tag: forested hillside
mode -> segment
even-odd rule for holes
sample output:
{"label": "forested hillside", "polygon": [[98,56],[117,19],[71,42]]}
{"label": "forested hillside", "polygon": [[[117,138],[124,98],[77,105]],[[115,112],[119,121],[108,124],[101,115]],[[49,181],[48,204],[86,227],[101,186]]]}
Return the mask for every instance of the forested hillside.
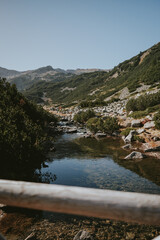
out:
{"label": "forested hillside", "polygon": [[5,162],[9,164],[14,163],[15,165],[18,164],[30,163],[32,161],[37,161],[44,153],[44,149],[43,145],[47,138],[47,135],[45,129],[46,125],[51,121],[57,122],[56,121],[55,117],[42,109],[25,98],[22,94],[18,92],[15,85],[11,85],[7,83],[5,79],[0,79],[0,162],[1,164]]}
{"label": "forested hillside", "polygon": [[145,51],[140,53],[134,57],[121,63],[113,69],[108,72],[96,72],[83,74],[66,79],[63,81],[55,83],[56,82],[40,82],[33,85],[25,92],[25,96],[32,99],[39,101],[44,92],[46,93],[46,96],[52,99],[54,103],[71,103],[75,101],[81,102],[82,100],[93,101],[103,101],[107,99],[107,97],[111,96],[116,93],[118,97],[118,92],[124,88],[127,87],[130,93],[134,92],[137,88],[143,85],[149,85],[154,86],[155,84],[159,84],[160,78],[160,42],[149,49]]}

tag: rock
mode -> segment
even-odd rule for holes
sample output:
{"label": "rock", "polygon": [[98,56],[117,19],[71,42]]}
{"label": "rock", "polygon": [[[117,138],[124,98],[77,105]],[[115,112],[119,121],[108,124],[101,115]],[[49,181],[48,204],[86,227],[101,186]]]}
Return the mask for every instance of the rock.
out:
{"label": "rock", "polygon": [[75,236],[73,240],[93,240],[93,238],[90,234],[89,232],[82,230],[80,230]]}
{"label": "rock", "polygon": [[142,129],[138,129],[136,130],[138,134],[140,134],[146,131],[144,130],[146,129],[140,128]]}
{"label": "rock", "polygon": [[154,120],[153,119],[153,117],[149,115],[147,115],[146,118],[147,119],[150,121]]}
{"label": "rock", "polygon": [[146,129],[153,128],[155,127],[155,125],[154,121],[149,121],[151,122],[146,122],[144,125],[145,130]]}
{"label": "rock", "polygon": [[129,134],[125,139],[124,137],[124,142],[127,143],[128,143],[132,142],[133,134],[134,136],[137,132],[135,130],[131,130]]}
{"label": "rock", "polygon": [[131,149],[132,147],[132,145],[131,144],[127,144],[122,147],[124,149]]}
{"label": "rock", "polygon": [[112,134],[112,136],[117,137],[121,136],[120,135],[119,131],[114,131]]}
{"label": "rock", "polygon": [[131,127],[141,127],[142,125],[141,120],[132,120],[131,125]]}
{"label": "rock", "polygon": [[158,159],[160,159],[160,152],[147,152],[146,155],[150,157],[154,157]]}
{"label": "rock", "polygon": [[153,139],[153,141],[159,141],[160,139],[159,137],[155,136],[151,139]]}
{"label": "rock", "polygon": [[127,159],[142,159],[147,156],[145,155],[140,152],[133,151],[133,152],[129,154],[129,155],[124,158]]}
{"label": "rock", "polygon": [[95,137],[101,138],[106,137],[106,134],[105,133],[97,132],[95,135]]}
{"label": "rock", "polygon": [[131,122],[127,120],[128,121],[122,121],[124,122],[120,123],[120,126],[124,128],[131,127]]}
{"label": "rock", "polygon": [[51,147],[50,147],[49,151],[52,152],[56,151],[55,150],[55,147],[53,146]]}
{"label": "rock", "polygon": [[67,128],[65,132],[68,133],[76,133],[77,132],[77,128],[75,127],[70,127],[72,128]]}
{"label": "rock", "polygon": [[145,151],[143,152],[149,152],[160,151],[160,141],[156,141],[158,142],[150,143],[143,143],[141,148]]}
{"label": "rock", "polygon": [[91,138],[93,136],[90,134],[84,134],[83,137],[86,138]]}

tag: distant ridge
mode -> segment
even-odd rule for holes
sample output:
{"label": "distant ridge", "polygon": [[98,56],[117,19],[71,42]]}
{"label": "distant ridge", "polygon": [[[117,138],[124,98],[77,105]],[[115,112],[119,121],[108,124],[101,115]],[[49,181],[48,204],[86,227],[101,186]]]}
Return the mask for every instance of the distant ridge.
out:
{"label": "distant ridge", "polygon": [[[58,81],[54,81],[46,82],[48,81],[39,82],[33,85],[24,93],[28,98],[36,100],[37,96],[38,96],[39,101],[41,96],[45,93],[46,97],[52,99],[53,103],[70,105],[74,103],[80,103],[83,101],[87,101],[86,105],[92,106],[96,104],[104,104],[108,101],[117,101],[120,99],[129,97],[132,93],[133,96],[136,92],[147,92],[147,88],[150,91],[158,91],[160,88],[160,42],[150,48],[123,62],[119,64],[109,71],[98,71],[98,69],[93,70],[89,69],[89,71],[80,69],[75,70],[77,74],[73,71],[71,75],[65,75]],[[67,70],[71,72],[73,70]],[[78,75],[79,71],[81,74]]]}
{"label": "distant ridge", "polygon": [[[40,81],[60,81],[65,79],[66,78],[71,77],[75,75],[81,75],[79,74],[94,72],[98,71],[102,71],[104,70],[99,69],[79,69],[79,68],[75,70],[73,69],[63,70],[65,69],[55,68],[55,70],[52,66],[48,65],[50,66],[41,67],[37,69],[24,71],[20,72],[20,71],[13,70],[9,70],[5,68],[0,67],[0,77],[8,78],[6,79],[11,83],[17,84],[16,85],[19,90],[23,90],[28,88],[33,84]],[[105,70],[104,71],[108,71],[109,70]]]}

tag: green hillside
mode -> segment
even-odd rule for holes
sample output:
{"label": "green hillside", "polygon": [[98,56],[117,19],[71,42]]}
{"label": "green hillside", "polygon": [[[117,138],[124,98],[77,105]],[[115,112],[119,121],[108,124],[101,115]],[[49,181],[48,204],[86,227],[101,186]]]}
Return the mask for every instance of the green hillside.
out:
{"label": "green hillside", "polygon": [[71,103],[75,101],[82,102],[80,101],[86,100],[93,101],[97,100],[103,101],[108,97],[119,91],[125,87],[128,87],[129,91],[133,92],[139,87],[143,84],[155,86],[154,85],[160,82],[160,42],[151,48],[143,52],[141,52],[136,56],[132,58],[121,63],[109,72],[98,72],[88,73],[66,79],[63,81],[55,83],[56,82],[38,82],[33,85],[24,93],[27,98],[39,101],[44,92],[46,93],[46,96],[52,99],[54,103]]}
{"label": "green hillside", "polygon": [[36,105],[32,103],[28,100],[20,93],[16,89],[15,85],[12,86],[3,79],[0,78],[0,161],[1,165],[6,162],[9,165],[13,163],[17,166],[27,163],[39,161],[39,159],[44,153],[44,149],[43,144],[47,138],[47,135],[45,129],[47,124],[51,121],[57,122],[56,121],[55,117]]}

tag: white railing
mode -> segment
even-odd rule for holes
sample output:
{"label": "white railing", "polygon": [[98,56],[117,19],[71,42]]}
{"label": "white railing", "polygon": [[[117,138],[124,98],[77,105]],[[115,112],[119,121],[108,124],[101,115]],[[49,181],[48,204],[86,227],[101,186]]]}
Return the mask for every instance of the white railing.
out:
{"label": "white railing", "polygon": [[7,205],[41,210],[45,210],[54,212],[74,214],[93,217],[104,218],[119,220],[130,222],[135,222],[144,224],[155,225],[160,225],[160,195],[125,192],[106,190],[77,187],[73,187],[67,186],[25,182],[14,181],[4,180],[0,180],[0,203]]}

